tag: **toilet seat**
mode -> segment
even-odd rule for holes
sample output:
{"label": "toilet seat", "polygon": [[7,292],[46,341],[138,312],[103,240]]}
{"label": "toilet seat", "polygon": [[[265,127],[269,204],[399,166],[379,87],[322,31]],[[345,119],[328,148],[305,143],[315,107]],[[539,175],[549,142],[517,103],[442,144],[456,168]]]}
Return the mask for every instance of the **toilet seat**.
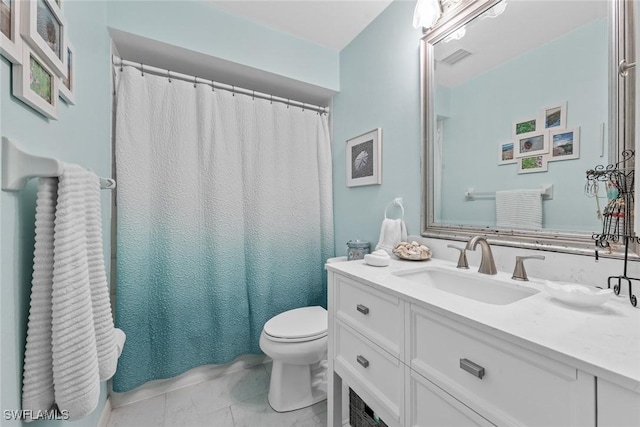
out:
{"label": "toilet seat", "polygon": [[303,342],[316,340],[327,336],[328,323],[326,310],[319,306],[312,306],[295,309],[284,312],[270,319],[264,326],[263,331],[269,340],[281,342]]}

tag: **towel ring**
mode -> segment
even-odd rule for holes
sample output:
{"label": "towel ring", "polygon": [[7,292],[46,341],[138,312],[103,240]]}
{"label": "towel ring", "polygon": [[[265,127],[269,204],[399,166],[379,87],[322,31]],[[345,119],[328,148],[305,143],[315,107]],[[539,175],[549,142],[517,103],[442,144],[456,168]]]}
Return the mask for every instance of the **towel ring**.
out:
{"label": "towel ring", "polygon": [[393,200],[386,206],[385,211],[385,219],[388,219],[387,212],[389,208],[389,207],[394,206],[394,205],[399,207],[401,210],[402,214],[400,219],[403,220],[404,218],[404,209],[403,205],[395,200]]}

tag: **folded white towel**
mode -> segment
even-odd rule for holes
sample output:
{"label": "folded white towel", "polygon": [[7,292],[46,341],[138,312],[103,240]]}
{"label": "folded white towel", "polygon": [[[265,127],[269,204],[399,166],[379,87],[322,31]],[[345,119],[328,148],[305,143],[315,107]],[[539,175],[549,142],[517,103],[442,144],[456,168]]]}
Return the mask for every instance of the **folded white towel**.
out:
{"label": "folded white towel", "polygon": [[540,190],[506,190],[496,192],[496,225],[498,228],[519,229],[542,229],[542,198]]}
{"label": "folded white towel", "polygon": [[402,219],[393,219],[385,218],[382,223],[380,233],[379,241],[375,248],[377,250],[383,250],[390,254],[398,243],[407,239],[407,233],[405,224]]}
{"label": "folded white towel", "polygon": [[123,333],[116,335],[112,317],[103,259],[100,208],[100,183],[96,175],[76,165],[64,165],[64,173],[59,179],[51,178],[40,179],[36,212],[36,240],[31,305],[27,335],[23,384],[23,408],[35,411],[49,410],[54,402],[62,410],[68,411],[69,419],[78,419],[92,412],[97,405],[100,393],[100,381],[110,378],[115,372],[118,356],[124,340]]}

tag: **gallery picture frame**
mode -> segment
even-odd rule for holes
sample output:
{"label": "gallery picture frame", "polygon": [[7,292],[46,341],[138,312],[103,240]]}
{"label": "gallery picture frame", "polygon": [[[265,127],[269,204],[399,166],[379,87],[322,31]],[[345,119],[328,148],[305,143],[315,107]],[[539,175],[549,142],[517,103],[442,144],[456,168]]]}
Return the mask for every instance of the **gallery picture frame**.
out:
{"label": "gallery picture frame", "polygon": [[346,187],[382,184],[382,128],[377,128],[346,141],[345,155],[346,159]]}
{"label": "gallery picture frame", "polygon": [[580,127],[574,127],[576,128],[564,129],[554,129],[548,131],[550,144],[550,150],[549,161],[556,161],[576,159],[580,158]]}
{"label": "gallery picture frame", "polygon": [[502,142],[498,144],[498,165],[514,164],[517,163],[517,159],[515,157],[515,143],[511,140],[509,141]]}
{"label": "gallery picture frame", "polygon": [[518,120],[513,123],[512,131],[512,135],[515,140],[519,135],[532,132],[540,131],[542,128],[541,121],[541,117],[530,117]]}
{"label": "gallery picture frame", "polygon": [[548,156],[543,154],[539,155],[535,155],[531,156],[521,157],[517,159],[517,174],[526,174],[531,173],[544,172],[548,171]]}
{"label": "gallery picture frame", "polygon": [[12,69],[13,77],[13,94],[28,105],[46,117],[57,120],[58,114],[58,85],[60,80],[49,66],[28,46],[24,44],[22,63],[13,65]]}
{"label": "gallery picture frame", "polygon": [[67,77],[60,78],[59,95],[68,105],[75,105],[75,49],[71,43],[68,40],[66,44],[67,56]]}
{"label": "gallery picture frame", "polygon": [[20,64],[22,60],[22,49],[23,41],[20,34],[21,20],[20,18],[23,1],[19,0],[0,0],[1,14],[2,24],[0,24],[0,54],[14,64]]}
{"label": "gallery picture frame", "polygon": [[550,129],[566,128],[567,122],[567,101],[563,101],[556,104],[551,105],[543,109],[541,114],[542,116],[542,122],[544,125],[544,129]]}
{"label": "gallery picture frame", "polygon": [[549,152],[549,146],[548,135],[546,131],[537,131],[533,132],[529,132],[518,135],[514,141],[514,157],[518,158],[523,157],[528,157],[540,154],[545,154]]}
{"label": "gallery picture frame", "polygon": [[[21,30],[22,35],[25,41],[47,64],[59,77],[66,78],[67,71],[66,56],[66,33],[65,29],[66,25],[60,5],[55,0],[33,0],[23,3]],[[42,17],[38,18],[39,13]]]}

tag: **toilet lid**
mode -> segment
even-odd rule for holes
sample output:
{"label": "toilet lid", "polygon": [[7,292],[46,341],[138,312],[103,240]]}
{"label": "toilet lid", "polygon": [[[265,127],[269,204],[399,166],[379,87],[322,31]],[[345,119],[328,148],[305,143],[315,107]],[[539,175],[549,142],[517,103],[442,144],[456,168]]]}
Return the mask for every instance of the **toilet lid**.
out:
{"label": "toilet lid", "polygon": [[312,306],[295,309],[284,312],[270,319],[264,326],[264,331],[267,335],[278,338],[293,339],[307,338],[311,339],[322,336],[327,334],[327,311],[323,308],[319,306]]}

